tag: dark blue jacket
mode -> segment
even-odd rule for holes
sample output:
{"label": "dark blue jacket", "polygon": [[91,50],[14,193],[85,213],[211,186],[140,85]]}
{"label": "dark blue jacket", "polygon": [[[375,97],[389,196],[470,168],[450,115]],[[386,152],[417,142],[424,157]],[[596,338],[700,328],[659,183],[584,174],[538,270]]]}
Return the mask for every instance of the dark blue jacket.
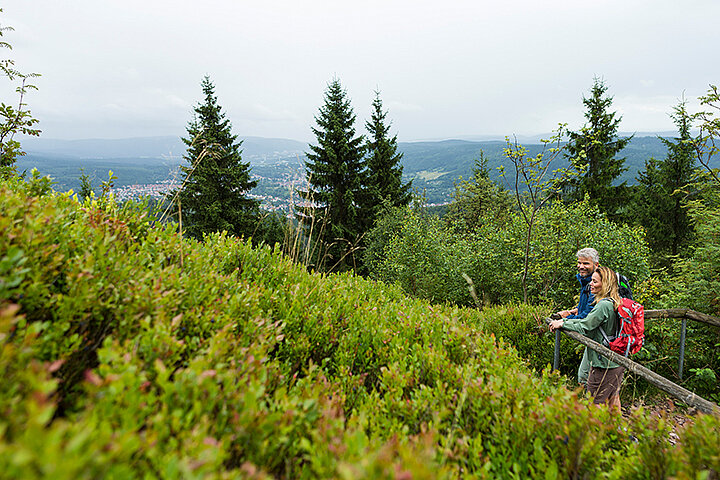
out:
{"label": "dark blue jacket", "polygon": [[593,308],[594,296],[590,291],[590,286],[591,276],[583,277],[577,273],[576,277],[580,283],[581,287],[578,307],[578,313],[574,315],[569,315],[565,318],[572,319],[585,318]]}

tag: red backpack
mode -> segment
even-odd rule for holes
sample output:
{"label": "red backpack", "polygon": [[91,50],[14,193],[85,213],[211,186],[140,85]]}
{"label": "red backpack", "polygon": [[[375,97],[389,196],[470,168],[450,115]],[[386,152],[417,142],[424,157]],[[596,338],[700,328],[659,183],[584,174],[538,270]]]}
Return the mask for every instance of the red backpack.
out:
{"label": "red backpack", "polygon": [[644,338],[644,307],[637,302],[629,298],[623,298],[617,310],[618,318],[617,332],[615,336],[609,338],[601,327],[600,330],[605,340],[606,346],[612,350],[625,356],[639,352],[643,346]]}

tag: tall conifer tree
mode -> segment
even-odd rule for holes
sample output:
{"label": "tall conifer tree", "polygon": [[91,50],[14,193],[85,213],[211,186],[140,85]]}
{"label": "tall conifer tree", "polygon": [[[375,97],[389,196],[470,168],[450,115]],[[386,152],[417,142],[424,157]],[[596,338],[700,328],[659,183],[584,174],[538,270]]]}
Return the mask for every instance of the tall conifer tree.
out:
{"label": "tall conifer tree", "polygon": [[183,227],[189,235],[200,239],[204,233],[224,230],[235,236],[251,236],[259,218],[259,202],[245,196],[258,183],[250,178],[250,164],[242,161],[240,147],[242,142],[237,142],[237,135],[233,135],[230,122],[225,116],[214,92],[215,87],[207,75],[200,84],[206,99],[195,107],[193,120],[187,126],[188,137],[181,140],[188,146],[185,158],[191,166],[183,166],[184,181],[178,195],[182,214]]}
{"label": "tall conifer tree", "polygon": [[570,132],[570,138],[566,149],[568,158],[577,166],[583,168],[584,173],[566,186],[566,195],[570,201],[581,201],[587,193],[591,202],[596,204],[609,215],[616,218],[625,195],[626,186],[624,181],[620,186],[612,183],[628,168],[624,167],[625,158],[615,157],[629,142],[631,138],[618,138],[618,129],[621,117],[610,111],[613,98],[606,95],[608,88],[601,79],[595,78],[590,97],[582,99],[587,111],[585,115],[587,122],[579,132]]}
{"label": "tall conifer tree", "polygon": [[654,252],[661,256],[659,264],[669,266],[671,262],[667,255],[674,256],[683,253],[692,240],[693,226],[688,216],[685,200],[688,195],[692,195],[692,182],[696,169],[696,158],[691,131],[693,118],[687,111],[684,99],[674,109],[673,120],[678,129],[678,137],[671,139],[660,138],[669,151],[663,161],[652,159],[646,162],[644,171],[638,174],[634,217],[646,228],[648,242]]}
{"label": "tall conifer tree", "polygon": [[365,169],[363,137],[355,135],[355,114],[340,82],[336,77],[327,87],[324,104],[315,118],[317,126],[312,128],[318,144],[310,146],[305,165],[309,185],[307,190],[298,192],[302,198],[313,205],[313,211],[300,215],[300,220],[307,225],[312,224],[312,241],[320,241],[322,256],[320,263],[331,269],[344,269],[355,266],[353,253],[361,240],[364,224],[362,205]]}
{"label": "tall conifer tree", "polygon": [[370,121],[365,122],[368,135],[366,143],[367,159],[367,207],[371,224],[366,227],[371,228],[374,221],[383,206],[391,207],[408,205],[411,199],[411,182],[403,183],[402,178],[403,166],[401,165],[402,153],[398,152],[397,135],[390,137],[390,123],[386,123],[387,111],[384,111],[379,92],[375,91],[376,95],[372,105],[373,109]]}

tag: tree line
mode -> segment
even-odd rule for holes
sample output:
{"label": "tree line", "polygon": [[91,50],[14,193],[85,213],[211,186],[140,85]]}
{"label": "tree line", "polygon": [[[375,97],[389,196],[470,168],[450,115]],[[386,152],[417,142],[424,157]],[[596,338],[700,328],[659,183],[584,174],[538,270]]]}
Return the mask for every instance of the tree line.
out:
{"label": "tree line", "polygon": [[307,184],[296,188],[297,200],[295,221],[288,222],[283,218],[261,213],[258,200],[251,199],[246,194],[258,184],[251,177],[250,163],[242,161],[241,146],[215,95],[215,87],[208,76],[201,82],[204,98],[194,109],[194,117],[187,127],[187,137],[182,139],[187,146],[181,186],[169,194],[174,214],[188,235],[199,239],[209,232],[224,231],[237,236],[253,237],[255,241],[286,243],[293,230],[302,232],[302,248],[313,253],[307,256],[315,269],[339,271],[361,268],[358,253],[364,249],[364,233],[370,230],[383,209],[408,205],[411,198],[411,182],[402,181],[402,154],[398,151],[397,136],[390,133],[390,127],[379,91],[375,96],[371,118],[364,123],[368,135],[357,134],[355,126],[356,117],[346,92],[338,79],[333,79],[327,87],[323,104],[315,118],[316,125],[312,130],[317,140],[310,147],[305,164]]}
{"label": "tree line", "polygon": [[[195,107],[193,120],[188,124],[183,185],[172,193],[174,211],[182,215],[185,232],[197,238],[218,229],[264,242],[300,245],[306,264],[320,271],[352,270],[367,275],[367,242],[380,217],[396,207],[407,207],[413,197],[411,182],[402,182],[402,157],[378,91],[374,98],[371,118],[365,122],[365,135],[356,132],[356,117],[347,93],[337,77],[329,83],[312,128],[316,141],[310,145],[305,163],[306,185],[297,186],[295,216],[292,220],[261,213],[258,201],[246,196],[257,183],[251,179],[249,162],[242,162],[241,146],[215,95],[213,83],[206,77],[202,82],[204,100]],[[678,130],[676,138],[662,138],[668,150],[665,158],[648,158],[633,187],[617,180],[626,169],[621,152],[631,139],[618,136],[621,117],[612,109],[613,99],[604,80],[596,78],[587,96],[583,96],[586,123],[577,131],[568,131],[561,124],[553,152],[543,152],[533,165],[522,146],[508,140],[506,183],[490,181],[482,158],[471,184],[460,179],[448,215],[449,222],[463,222],[467,228],[478,222],[482,213],[491,209],[494,215],[524,214],[528,199],[533,196],[533,180],[540,187],[539,170],[544,155],[545,183],[536,193],[538,209],[548,201],[569,204],[586,199],[614,222],[643,226],[652,251],[654,266],[671,268],[673,259],[688,252],[693,243],[694,227],[688,216],[689,203],[703,188],[697,167],[706,166],[705,180],[712,179],[710,117],[704,113],[690,114],[684,98],[674,107],[671,116]],[[510,175],[527,177],[519,187],[507,181]],[[702,124],[706,134],[694,137],[693,130]],[[560,158],[566,166],[556,171],[557,163]],[[706,103],[712,105],[712,88]],[[517,202],[507,201],[515,195]]]}

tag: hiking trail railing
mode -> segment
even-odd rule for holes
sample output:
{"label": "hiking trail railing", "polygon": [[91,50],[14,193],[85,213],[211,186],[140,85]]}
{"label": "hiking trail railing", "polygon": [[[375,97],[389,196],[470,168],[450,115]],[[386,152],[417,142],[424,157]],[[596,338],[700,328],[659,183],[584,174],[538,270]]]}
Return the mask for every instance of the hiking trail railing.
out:
{"label": "hiking trail railing", "polygon": [[[556,330],[553,369],[557,370],[559,366],[560,354],[560,336],[561,332],[576,341],[601,354],[611,361],[623,366],[629,371],[640,376],[655,386],[688,405],[695,408],[704,413],[720,415],[720,407],[714,403],[703,398],[648,369],[577,332],[561,329]],[[682,320],[680,345],[679,366],[679,376],[681,380],[683,371],[687,320],[697,321],[715,326],[720,327],[720,318],[715,317],[691,310],[679,309],[651,310],[645,310],[645,319],[676,318]],[[546,317],[545,322],[549,324],[550,319]]]}

